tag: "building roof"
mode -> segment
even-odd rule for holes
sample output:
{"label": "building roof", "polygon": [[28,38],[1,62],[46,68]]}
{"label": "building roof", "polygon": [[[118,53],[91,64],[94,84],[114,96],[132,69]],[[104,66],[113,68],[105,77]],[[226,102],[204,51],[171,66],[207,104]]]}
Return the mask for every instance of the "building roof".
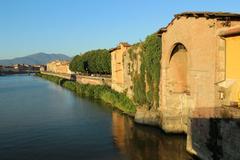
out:
{"label": "building roof", "polygon": [[193,12],[189,11],[191,12],[185,12],[178,14],[174,15],[174,17],[170,23],[165,27],[161,28],[157,31],[157,34],[162,34],[162,33],[167,31],[167,27],[171,24],[172,24],[175,19],[179,19],[181,17],[196,17],[194,18],[204,17],[208,19],[218,19],[222,20],[231,19],[239,20],[240,22],[240,13],[221,12]]}
{"label": "building roof", "polygon": [[116,50],[121,49],[121,45],[124,47],[131,47],[131,45],[126,42],[120,42],[118,46],[109,50],[111,52],[115,51]]}
{"label": "building roof", "polygon": [[223,37],[227,37],[232,36],[240,35],[240,25],[236,25],[236,26],[228,28],[228,29],[223,30],[219,32],[219,36]]}
{"label": "building roof", "polygon": [[214,18],[220,18],[229,17],[240,18],[240,14],[238,13],[222,12],[182,12],[184,13],[177,14],[173,17],[178,18],[183,16],[188,17],[197,17],[195,18],[199,17]]}
{"label": "building roof", "polygon": [[67,60],[54,60],[49,62],[48,63],[48,64],[55,63],[67,64],[71,62]]}
{"label": "building roof", "polygon": [[123,45],[125,47],[130,47],[131,45],[126,42],[120,42],[119,45]]}

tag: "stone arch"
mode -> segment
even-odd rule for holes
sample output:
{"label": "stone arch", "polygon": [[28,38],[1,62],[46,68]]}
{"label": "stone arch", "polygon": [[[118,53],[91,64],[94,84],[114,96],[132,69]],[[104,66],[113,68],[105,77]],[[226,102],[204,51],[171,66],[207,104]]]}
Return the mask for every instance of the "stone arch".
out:
{"label": "stone arch", "polygon": [[188,69],[188,52],[185,46],[181,43],[177,43],[174,45],[169,58],[169,62],[168,75],[170,91],[176,93],[186,93],[188,89],[187,81],[188,81],[187,75]]}

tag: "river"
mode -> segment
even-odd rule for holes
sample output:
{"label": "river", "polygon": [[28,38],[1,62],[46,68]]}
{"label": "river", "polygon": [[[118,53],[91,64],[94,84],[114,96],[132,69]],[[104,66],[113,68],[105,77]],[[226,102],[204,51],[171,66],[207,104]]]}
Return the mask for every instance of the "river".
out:
{"label": "river", "polygon": [[21,75],[13,75],[11,76],[4,76],[0,77],[0,160],[190,160],[191,158],[186,151],[186,137],[179,135],[169,135],[165,134],[159,129],[135,124],[132,119],[116,111],[107,105],[93,100],[76,96],[71,92],[63,88],[48,81],[33,76]]}

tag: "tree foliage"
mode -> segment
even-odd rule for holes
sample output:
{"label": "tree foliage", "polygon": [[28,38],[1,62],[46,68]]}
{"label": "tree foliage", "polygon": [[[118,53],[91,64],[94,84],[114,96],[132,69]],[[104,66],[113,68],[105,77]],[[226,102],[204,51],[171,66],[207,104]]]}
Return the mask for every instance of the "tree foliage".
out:
{"label": "tree foliage", "polygon": [[103,74],[111,74],[111,55],[108,50],[104,49],[98,49],[100,50],[95,50],[89,51],[81,55],[78,55],[74,57],[70,64],[70,70],[76,72],[84,73]]}

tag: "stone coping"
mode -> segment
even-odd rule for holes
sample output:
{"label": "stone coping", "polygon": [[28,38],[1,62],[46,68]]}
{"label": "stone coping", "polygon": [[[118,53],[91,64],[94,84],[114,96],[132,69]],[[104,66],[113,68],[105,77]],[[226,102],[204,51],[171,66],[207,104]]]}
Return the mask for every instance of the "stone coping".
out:
{"label": "stone coping", "polygon": [[193,119],[196,118],[207,118],[207,119],[211,118],[228,119],[239,119],[240,117],[240,108],[234,107],[228,107],[225,106],[221,107],[216,107],[208,108],[200,107],[202,108],[197,108],[193,110],[191,116],[189,117]]}

